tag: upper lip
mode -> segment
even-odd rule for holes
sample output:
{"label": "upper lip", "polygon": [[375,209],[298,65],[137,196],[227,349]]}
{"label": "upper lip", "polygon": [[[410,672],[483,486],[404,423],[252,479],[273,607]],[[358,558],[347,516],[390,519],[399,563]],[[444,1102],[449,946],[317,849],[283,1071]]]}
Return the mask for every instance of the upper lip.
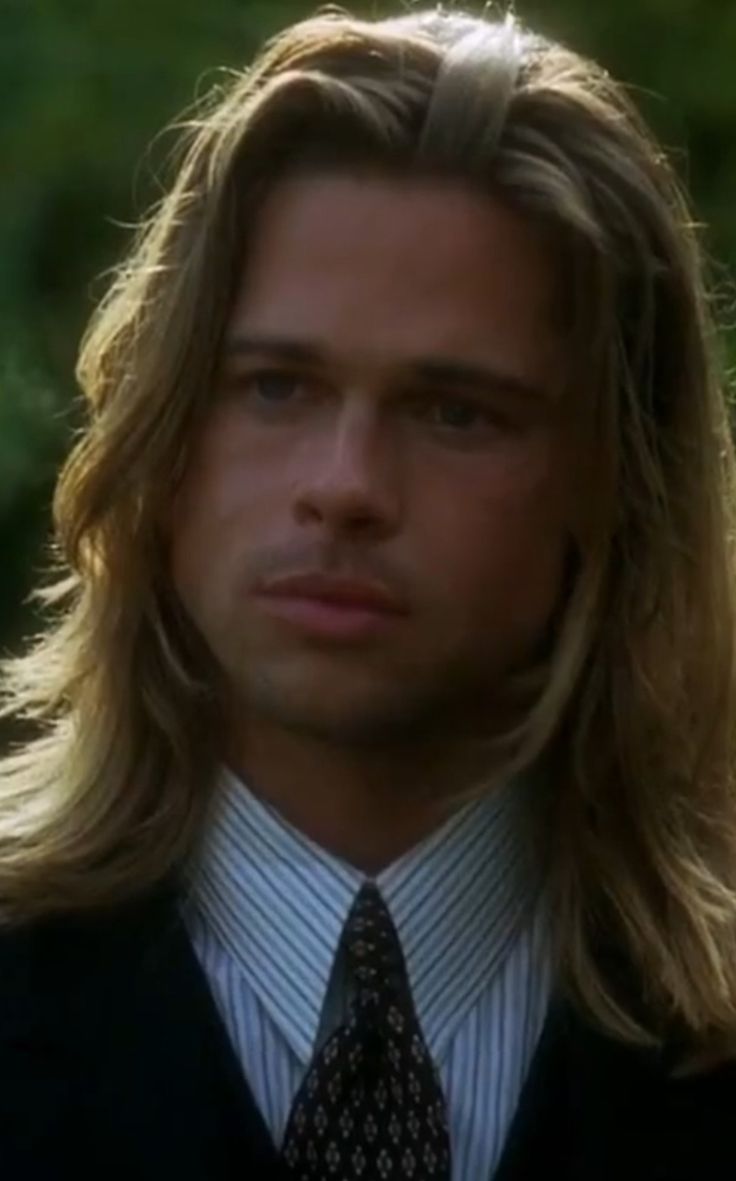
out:
{"label": "upper lip", "polygon": [[357,607],[365,607],[395,613],[403,613],[406,609],[401,600],[382,584],[374,581],[315,572],[286,576],[267,581],[259,587],[260,593],[275,597],[309,598]]}

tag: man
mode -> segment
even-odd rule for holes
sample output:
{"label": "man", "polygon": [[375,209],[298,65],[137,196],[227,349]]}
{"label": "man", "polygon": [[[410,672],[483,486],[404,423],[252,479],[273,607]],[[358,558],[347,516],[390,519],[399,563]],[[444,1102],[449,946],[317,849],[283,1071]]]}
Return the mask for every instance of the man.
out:
{"label": "man", "polygon": [[0,1136],[5,1177],[267,1178],[662,1179],[681,1181],[734,1175],[736,983],[733,457],[691,217],[671,170],[621,91],[599,68],[517,25],[437,11],[370,23],[330,14],[288,29],[190,124],[172,189],[146,225],[85,337],[78,370],[91,418],[61,477],[54,506],[64,571],[45,597],[57,614],[32,651],[5,669],[5,713],[37,722],[38,735],[1,765]]}

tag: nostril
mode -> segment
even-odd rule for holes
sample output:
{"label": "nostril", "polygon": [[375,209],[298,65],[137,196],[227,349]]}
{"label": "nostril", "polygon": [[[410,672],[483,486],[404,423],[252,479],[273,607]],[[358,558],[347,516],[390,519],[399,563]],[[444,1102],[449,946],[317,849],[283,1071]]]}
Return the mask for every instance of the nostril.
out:
{"label": "nostril", "polygon": [[294,493],[292,504],[294,518],[301,525],[317,524],[334,531],[381,536],[395,531],[400,516],[398,499],[389,488],[377,482],[373,484],[357,479],[351,481],[326,478],[309,486],[304,486]]}

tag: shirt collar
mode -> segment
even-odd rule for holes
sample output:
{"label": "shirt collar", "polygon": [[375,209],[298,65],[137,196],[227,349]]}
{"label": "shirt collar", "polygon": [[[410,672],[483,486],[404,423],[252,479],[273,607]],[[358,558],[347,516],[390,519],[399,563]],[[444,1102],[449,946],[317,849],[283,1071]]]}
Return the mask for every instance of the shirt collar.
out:
{"label": "shirt collar", "polygon": [[[229,768],[223,768],[215,810],[192,874],[191,900],[250,984],[299,1059],[306,1065],[314,1051],[324,1002],[344,924],[353,901],[366,875],[318,846],[256,797]],[[464,806],[439,829],[374,878],[394,919],[404,952],[415,1005],[429,1049],[439,1062],[460,1022],[501,965],[538,890],[528,826],[530,781],[515,781]]]}

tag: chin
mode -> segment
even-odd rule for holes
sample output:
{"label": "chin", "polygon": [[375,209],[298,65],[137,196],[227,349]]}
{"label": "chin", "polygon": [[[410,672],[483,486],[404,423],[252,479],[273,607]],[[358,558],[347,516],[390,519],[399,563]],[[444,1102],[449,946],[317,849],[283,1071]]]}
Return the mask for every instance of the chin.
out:
{"label": "chin", "polygon": [[454,667],[414,668],[409,676],[407,668],[368,666],[354,662],[341,668],[325,661],[318,667],[290,661],[259,662],[252,660],[229,672],[235,698],[253,726],[261,723],[294,736],[341,745],[374,746],[425,742],[432,737],[439,738],[443,733],[454,734],[463,729],[486,689],[478,677],[458,676]]}
{"label": "chin", "polygon": [[374,746],[406,734],[406,723],[398,718],[395,710],[388,711],[379,707],[369,708],[364,704],[351,706],[343,701],[339,705],[316,708],[314,703],[280,702],[280,708],[269,711],[269,722],[292,734],[318,741],[341,745]]}
{"label": "chin", "polygon": [[257,686],[242,686],[238,695],[249,718],[249,725],[257,725],[259,719],[270,728],[278,728],[291,735],[341,745],[373,746],[403,740],[416,730],[427,731],[427,704],[421,692],[397,692],[396,685],[346,685],[321,681],[319,685],[299,686],[262,682]]}

